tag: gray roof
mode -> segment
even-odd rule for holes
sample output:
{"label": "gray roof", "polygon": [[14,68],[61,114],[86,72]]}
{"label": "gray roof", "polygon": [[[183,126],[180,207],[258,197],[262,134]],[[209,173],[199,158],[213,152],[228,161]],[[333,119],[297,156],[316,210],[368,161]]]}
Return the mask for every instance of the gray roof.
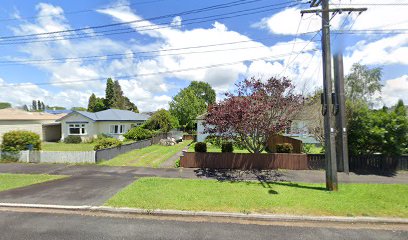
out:
{"label": "gray roof", "polygon": [[80,111],[75,111],[72,113],[78,113],[94,121],[144,121],[148,120],[150,116],[149,116],[145,114],[136,113],[131,111],[125,110],[111,109],[93,113],[92,112]]}

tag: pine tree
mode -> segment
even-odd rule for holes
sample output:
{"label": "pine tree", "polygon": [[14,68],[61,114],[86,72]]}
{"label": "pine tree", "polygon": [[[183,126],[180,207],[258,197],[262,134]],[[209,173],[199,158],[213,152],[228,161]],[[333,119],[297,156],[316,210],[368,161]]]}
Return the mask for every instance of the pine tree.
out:
{"label": "pine tree", "polygon": [[37,101],[35,100],[32,101],[31,111],[35,111],[33,112],[37,111],[38,107],[37,109]]}
{"label": "pine tree", "polygon": [[37,100],[37,111],[42,111],[42,107],[41,102],[40,100]]}
{"label": "pine tree", "polygon": [[29,109],[27,105],[25,104],[23,107],[24,112],[25,111],[29,111]]}
{"label": "pine tree", "polygon": [[125,98],[123,95],[123,92],[120,85],[118,80],[117,80],[113,82],[115,83],[114,84],[113,88],[114,92],[114,97],[113,102],[111,108],[122,109],[126,109],[126,105]]}
{"label": "pine tree", "polygon": [[104,104],[107,109],[112,108],[110,107],[114,106],[115,100],[115,86],[114,81],[110,78],[108,78],[106,83],[105,96]]}
{"label": "pine tree", "polygon": [[86,109],[90,112],[98,112],[106,109],[106,108],[104,104],[104,100],[105,99],[96,97],[94,93],[93,92],[89,99],[88,104],[88,109]]}

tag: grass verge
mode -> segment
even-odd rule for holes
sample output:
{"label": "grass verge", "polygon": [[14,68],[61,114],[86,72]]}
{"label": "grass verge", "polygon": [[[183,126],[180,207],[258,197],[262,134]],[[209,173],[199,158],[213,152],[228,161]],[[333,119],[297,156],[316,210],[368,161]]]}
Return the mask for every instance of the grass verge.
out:
{"label": "grass verge", "polygon": [[58,175],[36,174],[0,174],[0,191],[2,191],[17,188],[48,181],[50,181],[58,179],[64,178],[67,176],[59,175]]}
{"label": "grass verge", "polygon": [[324,184],[317,184],[274,182],[269,183],[249,182],[220,182],[212,180],[169,179],[158,178],[142,178],[128,186],[107,201],[105,205],[116,207],[128,207],[148,209],[167,209],[201,211],[216,211],[250,213],[264,213],[310,215],[331,216],[376,216],[399,217],[408,217],[408,184],[341,184],[339,192],[329,192],[324,189]]}
{"label": "grass verge", "polygon": [[135,150],[118,156],[108,161],[101,162],[100,165],[115,166],[128,166],[151,167],[158,167],[165,161],[188,145],[192,141],[184,141],[176,145],[172,146],[153,145],[145,148]]}

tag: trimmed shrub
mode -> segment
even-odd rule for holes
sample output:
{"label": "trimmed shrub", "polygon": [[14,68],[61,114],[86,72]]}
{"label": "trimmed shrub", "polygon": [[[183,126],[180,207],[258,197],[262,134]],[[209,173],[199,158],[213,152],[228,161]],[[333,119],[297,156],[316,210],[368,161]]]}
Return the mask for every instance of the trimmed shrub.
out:
{"label": "trimmed shrub", "polygon": [[103,138],[96,141],[96,145],[94,147],[95,152],[97,150],[99,150],[109,148],[118,147],[122,145],[122,142],[120,140],[113,138]]}
{"label": "trimmed shrub", "polygon": [[65,138],[64,139],[64,143],[71,144],[78,144],[82,142],[82,140],[80,136],[72,135],[70,135]]}
{"label": "trimmed shrub", "polygon": [[153,135],[152,131],[140,127],[137,127],[130,129],[128,132],[123,135],[126,139],[138,141],[138,140],[142,140],[147,139],[152,137]]}
{"label": "trimmed shrub", "polygon": [[204,142],[197,142],[194,147],[195,152],[207,152],[207,144]]}
{"label": "trimmed shrub", "polygon": [[227,152],[232,153],[233,151],[233,143],[229,142],[224,142],[226,143],[222,143],[221,150],[221,152],[225,153],[229,153]]}
{"label": "trimmed shrub", "polygon": [[293,152],[293,148],[292,144],[288,143],[285,143],[281,144],[277,144],[276,147],[276,152],[279,153],[291,153]]}
{"label": "trimmed shrub", "polygon": [[18,130],[19,131],[12,131],[8,132],[3,135],[3,141],[1,145],[1,150],[3,151],[16,152],[29,149],[29,145],[32,145],[32,149],[35,150],[41,150],[41,143],[40,136],[34,132]]}

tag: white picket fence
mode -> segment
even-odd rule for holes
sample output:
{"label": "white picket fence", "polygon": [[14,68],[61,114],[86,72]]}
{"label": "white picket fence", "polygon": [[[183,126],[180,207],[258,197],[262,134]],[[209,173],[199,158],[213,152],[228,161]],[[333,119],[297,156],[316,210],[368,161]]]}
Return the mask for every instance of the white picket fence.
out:
{"label": "white picket fence", "polygon": [[95,151],[31,151],[29,154],[29,162],[32,163],[87,163],[94,163],[96,162]]}

